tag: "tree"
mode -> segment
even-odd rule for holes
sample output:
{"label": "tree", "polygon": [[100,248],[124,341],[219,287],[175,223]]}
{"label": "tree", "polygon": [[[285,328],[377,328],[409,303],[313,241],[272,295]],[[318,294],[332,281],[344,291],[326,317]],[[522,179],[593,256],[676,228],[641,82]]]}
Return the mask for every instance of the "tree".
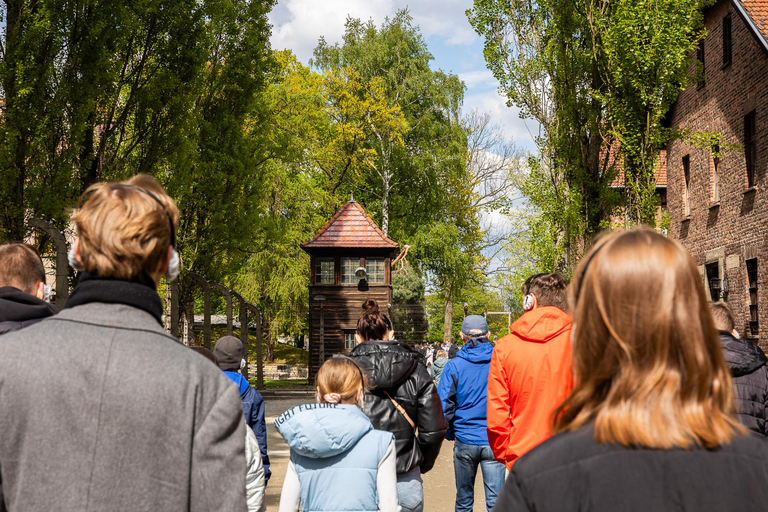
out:
{"label": "tree", "polygon": [[371,125],[371,136],[366,141],[367,147],[375,152],[375,158],[370,161],[369,170],[356,185],[356,195],[370,208],[381,213],[381,225],[385,234],[390,234],[390,223],[395,217],[399,220],[394,235],[406,240],[430,212],[415,220],[413,205],[417,199],[428,208],[440,201],[440,182],[461,157],[464,138],[458,123],[458,113],[463,96],[464,86],[456,76],[433,70],[428,65],[433,58],[407,10],[403,10],[377,28],[371,20],[365,23],[358,19],[348,18],[343,43],[330,45],[321,37],[311,64],[324,72],[353,69],[363,84],[378,84],[388,104],[399,108],[407,124],[402,134],[403,144],[376,125]]}
{"label": "tree", "polygon": [[683,69],[692,44],[699,34],[701,3],[676,0],[657,2],[567,1],[563,0],[529,1],[475,0],[473,9],[467,12],[471,24],[485,40],[484,53],[488,66],[497,78],[510,103],[520,107],[522,116],[534,117],[541,125],[541,136],[537,139],[539,158],[530,161],[531,177],[526,189],[535,205],[539,207],[545,223],[554,229],[559,256],[554,267],[569,272],[590,237],[606,224],[621,199],[610,187],[619,168],[613,162],[622,162],[628,187],[628,206],[634,221],[652,221],[654,153],[665,141],[667,135],[660,122],[677,93],[686,82]]}
{"label": "tree", "polygon": [[199,44],[205,33],[204,5],[190,0],[151,3],[121,2],[8,0],[0,12],[4,36],[0,46],[0,117],[4,126],[0,134],[0,237],[22,240],[25,233],[25,214],[44,216],[63,226],[67,209],[87,186],[101,179],[153,171],[158,162],[174,160],[185,134],[202,67],[207,59]]}

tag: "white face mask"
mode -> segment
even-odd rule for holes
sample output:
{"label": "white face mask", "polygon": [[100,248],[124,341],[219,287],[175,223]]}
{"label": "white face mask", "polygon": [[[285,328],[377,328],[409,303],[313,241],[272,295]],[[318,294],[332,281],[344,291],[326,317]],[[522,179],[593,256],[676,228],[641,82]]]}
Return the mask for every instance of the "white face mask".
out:
{"label": "white face mask", "polygon": [[67,254],[69,264],[73,269],[77,271],[81,271],[85,270],[83,266],[79,263],[76,257],[75,249],[74,244],[69,250]]}
{"label": "white face mask", "polygon": [[43,300],[46,302],[50,303],[51,286],[47,285],[48,284],[44,285],[44,295]]}
{"label": "white face mask", "polygon": [[172,281],[178,278],[180,270],[180,257],[178,251],[174,248],[172,251],[170,259],[169,258],[168,269],[166,275],[169,281]]}
{"label": "white face mask", "polygon": [[243,357],[240,362],[240,368],[241,370],[245,368],[246,364],[246,361]]}

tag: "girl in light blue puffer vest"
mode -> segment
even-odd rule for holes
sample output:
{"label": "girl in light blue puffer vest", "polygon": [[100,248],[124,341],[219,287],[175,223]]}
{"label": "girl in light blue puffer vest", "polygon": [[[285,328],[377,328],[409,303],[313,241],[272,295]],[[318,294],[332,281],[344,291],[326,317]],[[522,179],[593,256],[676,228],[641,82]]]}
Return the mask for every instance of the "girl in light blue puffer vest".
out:
{"label": "girl in light blue puffer vest", "polygon": [[364,399],[363,374],[357,363],[346,357],[337,356],[325,361],[316,377],[319,403],[303,405],[289,409],[273,422],[290,447],[290,460],[281,494],[279,512],[320,512],[343,511],[378,512],[399,512],[396,482],[396,456],[394,438],[391,433],[373,429],[371,422],[357,405]]}

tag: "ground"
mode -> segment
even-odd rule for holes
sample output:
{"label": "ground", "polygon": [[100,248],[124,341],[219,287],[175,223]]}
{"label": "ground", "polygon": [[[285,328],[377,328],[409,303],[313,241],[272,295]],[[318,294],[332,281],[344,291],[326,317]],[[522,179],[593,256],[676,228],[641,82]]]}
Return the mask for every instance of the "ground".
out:
{"label": "ground", "polygon": [[[283,439],[277,432],[273,424],[274,419],[280,414],[286,410],[297,405],[313,401],[310,395],[297,395],[290,398],[283,398],[271,397],[269,392],[265,392],[266,414],[268,441],[268,449],[270,458],[272,474],[267,491],[267,511],[274,511],[278,508],[280,493],[285,474],[289,456],[289,450]],[[448,512],[454,510],[455,489],[452,454],[453,442],[444,442],[440,455],[433,469],[428,473],[424,475],[425,512]],[[482,478],[479,470],[475,488],[475,512],[485,511]]]}

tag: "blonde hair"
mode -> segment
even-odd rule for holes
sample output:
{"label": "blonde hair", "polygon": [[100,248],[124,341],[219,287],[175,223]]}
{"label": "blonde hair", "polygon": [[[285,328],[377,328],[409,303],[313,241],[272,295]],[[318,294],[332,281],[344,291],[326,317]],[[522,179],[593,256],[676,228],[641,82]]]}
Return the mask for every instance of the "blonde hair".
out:
{"label": "blonde hair", "polygon": [[84,268],[90,272],[96,272],[100,276],[121,279],[132,279],[144,272],[151,274],[156,271],[166,256],[168,248],[172,243],[178,220],[178,208],[155,179],[146,175],[138,175],[126,182],[105,182],[92,185],[80,198],[80,206],[72,218],[76,225],[79,239],[79,252]]}
{"label": "blonde hair", "polygon": [[570,293],[574,322],[573,337],[574,390],[553,414],[555,431],[575,430],[593,420],[595,441],[660,449],[683,448],[700,445],[711,448],[730,442],[731,438],[746,431],[730,416],[733,405],[731,377],[723,356],[701,280],[693,259],[681,245],[649,229],[641,228],[604,236],[577,267]]}
{"label": "blonde hair", "polygon": [[365,385],[363,372],[359,365],[352,359],[344,356],[334,356],[323,363],[316,376],[316,382],[320,399],[325,402],[323,397],[328,394],[333,393],[339,394],[342,400],[352,400]]}
{"label": "blonde hair", "polygon": [[443,358],[448,357],[448,355],[446,351],[441,349],[436,352],[435,359]]}
{"label": "blonde hair", "polygon": [[735,316],[731,307],[728,303],[721,301],[713,303],[710,303],[710,308],[715,325],[718,330],[731,331],[735,329]]}

